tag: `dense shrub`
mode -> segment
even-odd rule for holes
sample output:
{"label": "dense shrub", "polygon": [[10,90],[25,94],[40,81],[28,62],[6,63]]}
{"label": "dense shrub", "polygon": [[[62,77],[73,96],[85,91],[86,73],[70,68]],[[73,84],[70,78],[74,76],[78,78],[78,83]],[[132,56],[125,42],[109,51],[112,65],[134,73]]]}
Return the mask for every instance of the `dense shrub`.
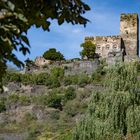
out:
{"label": "dense shrub", "polygon": [[96,70],[95,72],[93,72],[92,76],[92,80],[95,82],[100,82],[102,77],[101,74],[102,73],[98,73]]}
{"label": "dense shrub", "polygon": [[78,85],[82,87],[83,87],[88,84],[90,83],[90,77],[89,79],[88,75],[84,74],[80,74],[79,76],[78,74]]}
{"label": "dense shrub", "polygon": [[49,78],[49,74],[47,73],[40,73],[35,75],[34,73],[35,78],[35,82],[34,83],[38,85],[46,85],[47,82]]}
{"label": "dense shrub", "polygon": [[50,94],[50,96],[48,96],[47,103],[48,106],[51,107],[52,107],[62,110],[62,96],[55,94]]}
{"label": "dense shrub", "polygon": [[40,95],[36,96],[32,96],[31,99],[32,102],[37,105],[41,105],[46,106],[48,103],[48,96],[46,95]]}
{"label": "dense shrub", "polygon": [[21,77],[21,83],[25,85],[29,85],[33,84],[34,80],[34,76],[31,74],[22,74]]}
{"label": "dense shrub", "polygon": [[12,93],[12,94],[8,96],[7,102],[10,103],[17,103],[19,100],[19,95],[16,93]]}
{"label": "dense shrub", "polygon": [[9,72],[8,71],[6,75],[3,79],[4,83],[11,82],[21,82],[21,74],[19,73]]}
{"label": "dense shrub", "polygon": [[86,116],[79,122],[74,130],[73,135],[73,140],[88,140],[92,139],[99,140],[108,140],[119,139],[117,140],[124,139],[128,139],[139,140],[140,138],[140,92],[137,90],[139,85],[138,86],[137,75],[137,68],[136,63],[131,63],[127,64],[119,64],[113,67],[108,69],[105,82],[106,90],[103,92],[97,92],[93,93],[88,109]]}
{"label": "dense shrub", "polygon": [[80,108],[81,110],[80,103],[81,102],[74,100],[70,101],[64,106],[64,112],[65,112],[67,116],[72,117],[73,117],[77,114],[80,113]]}
{"label": "dense shrub", "polygon": [[65,76],[64,79],[64,84],[65,86],[72,85],[77,85],[78,83],[78,75],[67,75],[69,76]]}
{"label": "dense shrub", "polygon": [[32,102],[31,101],[30,97],[22,95],[23,96],[19,96],[19,100],[18,101],[20,105],[25,105],[23,106],[28,105]]}
{"label": "dense shrub", "polygon": [[0,100],[0,113],[4,111],[6,111],[6,106],[4,101],[2,100]]}
{"label": "dense shrub", "polygon": [[76,97],[76,93],[74,88],[72,87],[68,87],[65,92],[64,99],[66,101],[68,100],[72,100]]}
{"label": "dense shrub", "polygon": [[64,77],[64,69],[59,67],[55,67],[51,69],[51,71],[50,75],[57,78],[59,77],[62,78]]}
{"label": "dense shrub", "polygon": [[24,140],[36,140],[39,135],[41,134],[40,129],[39,127],[35,125],[35,126],[30,127],[28,130],[28,137]]}
{"label": "dense shrub", "polygon": [[65,76],[63,80],[63,82],[65,86],[72,85],[72,80],[70,76]]}
{"label": "dense shrub", "polygon": [[49,81],[46,81],[46,85],[50,88],[56,88],[61,86],[59,79],[55,77],[51,77],[47,80]]}
{"label": "dense shrub", "polygon": [[127,64],[120,63],[122,64],[118,64],[114,66],[113,66],[106,71],[108,71],[105,78],[105,83],[103,84],[111,90],[118,91],[129,91],[138,90],[138,85],[137,74],[138,76],[137,69],[137,63],[125,63]]}
{"label": "dense shrub", "polygon": [[34,121],[32,120],[37,120],[37,118],[34,114],[30,113],[26,113],[24,117],[24,120],[27,122]]}
{"label": "dense shrub", "polygon": [[59,120],[60,116],[60,111],[57,110],[52,112],[51,113],[50,115],[51,119],[58,120]]}

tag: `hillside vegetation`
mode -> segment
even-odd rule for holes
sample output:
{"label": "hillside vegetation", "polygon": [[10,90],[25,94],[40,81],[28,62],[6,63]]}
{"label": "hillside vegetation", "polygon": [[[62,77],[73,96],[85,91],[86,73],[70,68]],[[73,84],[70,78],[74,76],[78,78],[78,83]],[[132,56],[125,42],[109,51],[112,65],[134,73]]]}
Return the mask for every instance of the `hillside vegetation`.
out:
{"label": "hillside vegetation", "polygon": [[102,79],[104,79],[105,73],[101,66],[97,71],[90,76],[81,72],[77,75],[65,75],[64,69],[56,67],[52,69],[50,73],[45,73],[47,72],[42,73],[24,74],[17,72],[8,72],[4,78],[3,83],[7,90],[6,92],[0,94],[0,134],[4,134],[13,133],[23,134],[23,133],[27,135],[27,140],[52,139],[62,139],[67,133],[71,132],[76,123],[76,120],[79,120],[85,113],[93,90],[102,90]]}
{"label": "hillside vegetation", "polygon": [[127,64],[120,64],[108,69],[106,76],[105,84],[106,90],[103,92],[94,92],[91,98],[91,99],[86,115],[77,125],[73,132],[72,139],[75,140],[123,140],[121,139],[128,140],[139,140],[140,138],[140,98],[139,83],[137,78],[138,72],[138,68],[136,63],[131,63]]}
{"label": "hillside vegetation", "polygon": [[83,73],[76,75],[66,75],[63,69],[55,67],[50,73],[24,74],[16,72],[8,72],[3,81],[4,85],[9,89],[0,95],[0,134],[16,133],[25,135],[26,136],[25,140],[95,140],[120,140],[124,139],[131,140],[140,140],[140,124],[139,126],[140,119],[139,115],[140,101],[139,83],[138,79],[139,67],[138,63],[133,62],[131,63],[123,63],[108,67],[100,65],[96,72],[95,72],[90,76]]}

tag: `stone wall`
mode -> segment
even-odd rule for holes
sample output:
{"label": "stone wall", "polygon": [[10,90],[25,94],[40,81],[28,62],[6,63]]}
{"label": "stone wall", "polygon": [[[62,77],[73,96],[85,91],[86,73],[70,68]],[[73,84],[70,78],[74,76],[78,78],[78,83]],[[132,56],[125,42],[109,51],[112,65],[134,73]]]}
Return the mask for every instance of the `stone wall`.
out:
{"label": "stone wall", "polygon": [[30,73],[45,72],[50,72],[52,68],[57,67],[59,67],[64,68],[66,76],[67,75],[72,75],[81,73],[85,73],[91,75],[93,72],[94,71],[96,70],[99,64],[99,60],[97,59],[90,61],[89,60],[71,61],[57,61],[47,65],[46,66],[45,68],[41,67],[37,67],[37,70],[34,66],[34,69],[29,69],[29,68],[25,70],[25,73]]}
{"label": "stone wall", "polygon": [[61,66],[65,68],[65,72],[67,75],[71,75],[75,74],[84,73],[91,75],[93,72],[94,71],[97,69],[99,62],[97,59],[93,61],[83,60],[85,61],[77,61],[65,64],[61,64],[63,65]]}
{"label": "stone wall", "polygon": [[89,40],[93,42],[93,44],[96,44],[96,53],[103,58],[107,58],[108,57],[108,53],[111,52],[117,52],[121,50],[121,40],[120,36],[97,36],[95,37],[87,37],[86,36],[85,41],[89,41]]}
{"label": "stone wall", "polygon": [[130,55],[133,56],[138,55],[139,49],[138,50],[139,46],[139,24],[138,15],[136,14],[121,14],[120,21],[120,35],[122,39],[122,45],[125,47],[125,51],[126,55]]}

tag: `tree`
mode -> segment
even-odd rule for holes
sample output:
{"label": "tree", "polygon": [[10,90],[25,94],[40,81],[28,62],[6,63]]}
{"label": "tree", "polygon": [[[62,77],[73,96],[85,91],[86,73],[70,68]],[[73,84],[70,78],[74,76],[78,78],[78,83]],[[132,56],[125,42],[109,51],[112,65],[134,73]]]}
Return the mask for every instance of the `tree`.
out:
{"label": "tree", "polygon": [[140,101],[139,82],[137,79],[138,75],[137,68],[137,63],[133,62],[129,63],[126,63],[118,64],[108,68],[104,83],[106,88],[105,90],[99,91],[94,93],[91,97],[87,113],[86,114],[79,122],[73,132],[73,139],[71,140],[92,140],[90,139],[97,140],[139,140],[140,138]]}
{"label": "tree", "polygon": [[30,27],[34,25],[38,28],[38,27],[42,27],[44,30],[48,30],[49,32],[49,27],[52,21],[52,20],[56,19],[57,20],[59,25],[60,25],[65,22],[75,24],[80,24],[85,25],[89,21],[81,15],[87,11],[90,10],[89,6],[80,0],[35,0],[37,1],[29,0],[0,0],[0,84],[2,81],[2,77],[6,71],[7,66],[6,65],[7,61],[11,61],[12,62],[18,67],[23,67],[24,65],[16,56],[14,52],[15,50],[24,54],[29,53],[29,49],[30,45],[27,36],[27,32]]}
{"label": "tree", "polygon": [[58,50],[57,52],[55,48],[52,48],[50,49],[43,54],[43,57],[48,60],[52,60],[57,61],[64,60],[64,58],[63,54],[61,54]]}
{"label": "tree", "polygon": [[95,44],[94,45],[91,41],[87,41],[83,43],[82,42],[81,46],[83,49],[80,53],[80,55],[83,57],[81,58],[87,57],[87,59],[93,59],[95,54],[96,47]]}

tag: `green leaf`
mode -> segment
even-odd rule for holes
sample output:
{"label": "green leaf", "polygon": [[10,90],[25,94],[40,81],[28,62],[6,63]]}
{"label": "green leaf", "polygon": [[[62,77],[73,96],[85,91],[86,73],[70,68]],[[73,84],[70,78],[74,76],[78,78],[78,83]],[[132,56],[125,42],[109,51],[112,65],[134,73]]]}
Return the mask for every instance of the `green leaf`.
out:
{"label": "green leaf", "polygon": [[29,47],[30,45],[29,41],[27,37],[23,35],[21,35],[21,38]]}

